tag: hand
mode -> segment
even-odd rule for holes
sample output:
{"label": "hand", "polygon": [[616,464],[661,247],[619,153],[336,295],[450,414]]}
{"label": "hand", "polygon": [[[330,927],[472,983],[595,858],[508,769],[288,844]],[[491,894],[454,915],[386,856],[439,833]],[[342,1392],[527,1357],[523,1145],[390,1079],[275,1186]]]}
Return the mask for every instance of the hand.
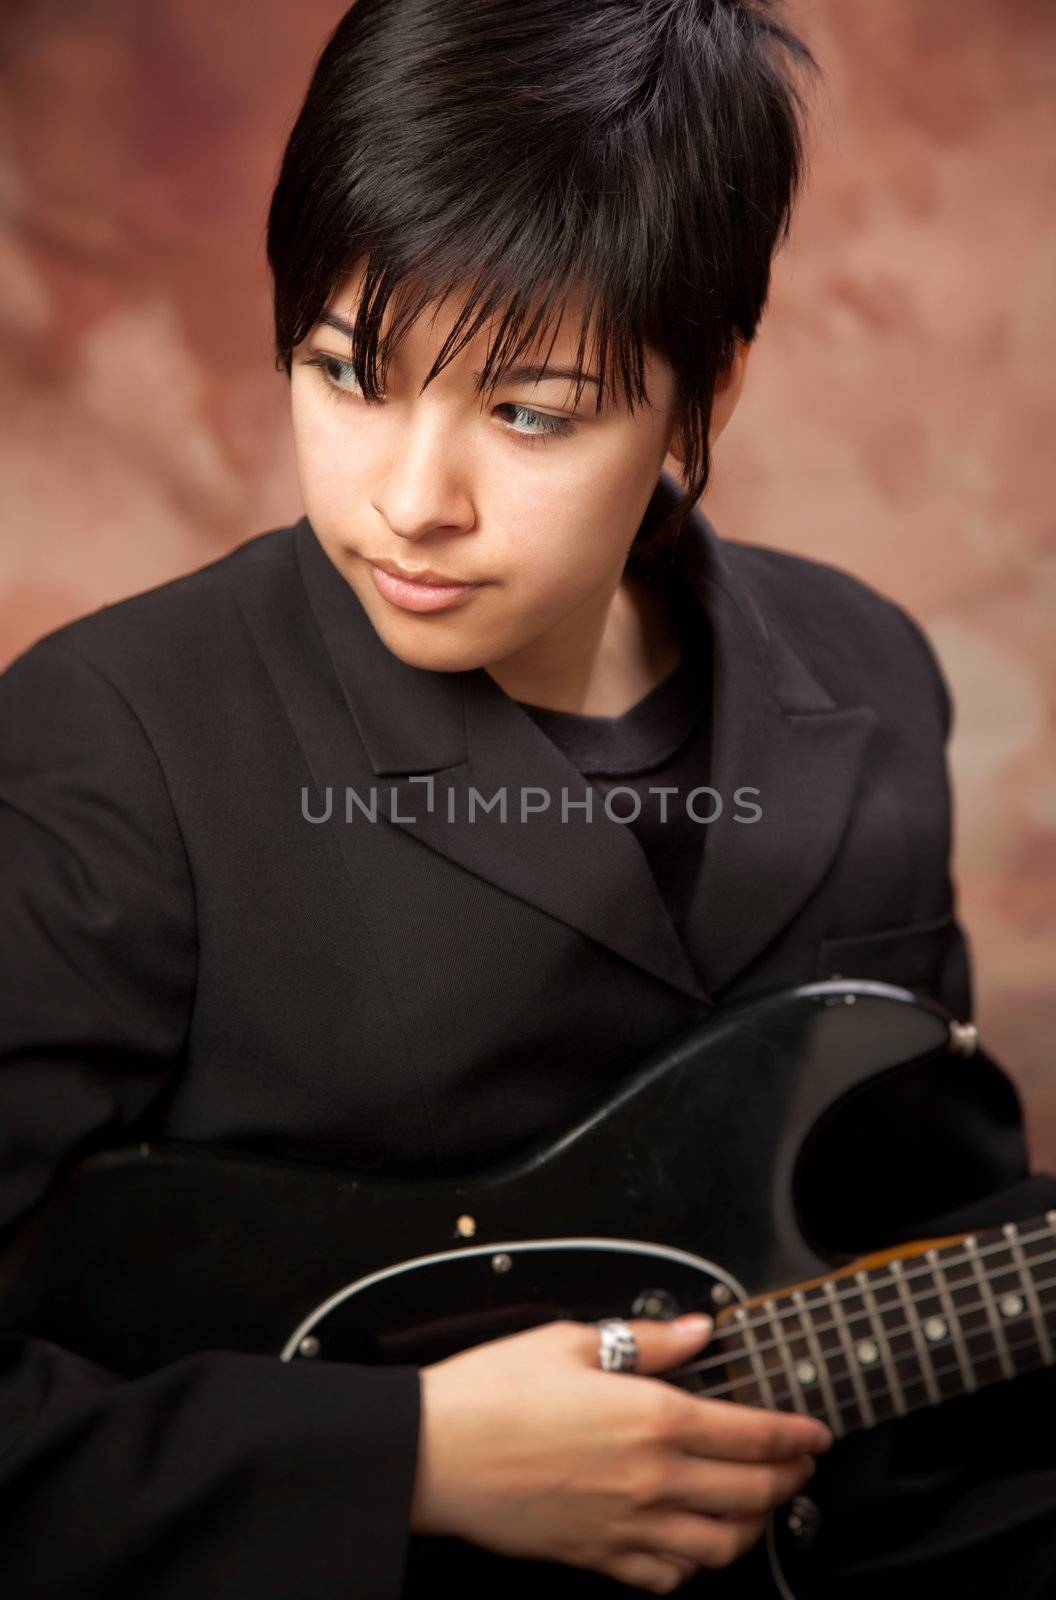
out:
{"label": "hand", "polygon": [[631,1322],[640,1350],[636,1373],[605,1372],[598,1367],[598,1331],[595,1325],[561,1320],[471,1348],[421,1370],[421,1417],[418,1463],[411,1512],[411,1532],[455,1536],[511,1557],[557,1561],[589,1569],[659,1594],[669,1593],[700,1567],[727,1567],[764,1533],[768,1511],[796,1494],[815,1470],[811,1454],[829,1448],[833,1435],[814,1419],[691,1394],[651,1376],[682,1365],[703,1347],[712,1332],[686,1319],[664,1322],[642,1319]]}

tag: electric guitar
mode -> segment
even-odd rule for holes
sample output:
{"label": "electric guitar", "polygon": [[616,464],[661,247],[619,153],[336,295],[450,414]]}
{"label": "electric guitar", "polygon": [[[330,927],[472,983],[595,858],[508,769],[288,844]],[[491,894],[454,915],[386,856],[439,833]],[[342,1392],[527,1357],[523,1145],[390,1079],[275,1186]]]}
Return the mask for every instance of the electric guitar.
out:
{"label": "electric guitar", "polygon": [[[716,1330],[700,1357],[664,1376],[692,1393],[820,1417],[837,1437],[805,1493],[770,1515],[766,1538],[745,1558],[758,1568],[752,1595],[802,1599],[854,1592],[833,1583],[836,1526],[845,1439],[1053,1365],[1056,1342],[1056,1212],[967,1235],[913,1242],[855,1258],[820,1245],[804,1226],[804,1178],[821,1132],[853,1097],[888,1074],[895,1085],[957,1084],[957,1075],[997,1070],[973,1058],[974,1030],[906,990],[877,982],[834,980],[782,991],[712,1014],[660,1049],[574,1125],[513,1159],[454,1181],[389,1179],[199,1145],[143,1144],[97,1153],[76,1167],[17,1232],[0,1259],[0,1318],[132,1377],[197,1349],[273,1352],[279,1359],[426,1364],[477,1343],[551,1320],[712,1312]],[[722,1596],[724,1572],[708,1571],[706,1595]],[[850,1198],[833,1192],[830,1210]]]}

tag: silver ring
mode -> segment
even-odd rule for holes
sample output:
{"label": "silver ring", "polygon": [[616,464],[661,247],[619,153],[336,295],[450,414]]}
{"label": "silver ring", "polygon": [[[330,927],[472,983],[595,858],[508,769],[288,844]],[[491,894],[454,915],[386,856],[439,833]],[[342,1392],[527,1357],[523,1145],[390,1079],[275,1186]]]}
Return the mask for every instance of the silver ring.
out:
{"label": "silver ring", "polygon": [[633,1371],[639,1354],[637,1340],[628,1323],[620,1318],[604,1319],[597,1324],[599,1331],[599,1366],[607,1371]]}

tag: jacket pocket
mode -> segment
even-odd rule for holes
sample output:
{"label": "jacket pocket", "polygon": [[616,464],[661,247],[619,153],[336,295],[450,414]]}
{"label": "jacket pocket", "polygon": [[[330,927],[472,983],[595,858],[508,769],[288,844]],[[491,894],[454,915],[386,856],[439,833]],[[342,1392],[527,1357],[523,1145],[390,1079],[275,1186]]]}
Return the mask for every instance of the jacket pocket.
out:
{"label": "jacket pocket", "polygon": [[861,935],[822,940],[818,947],[814,976],[818,979],[841,978],[850,979],[863,978],[884,981],[913,990],[940,991],[952,941],[957,937],[957,927],[952,912],[939,918]]}

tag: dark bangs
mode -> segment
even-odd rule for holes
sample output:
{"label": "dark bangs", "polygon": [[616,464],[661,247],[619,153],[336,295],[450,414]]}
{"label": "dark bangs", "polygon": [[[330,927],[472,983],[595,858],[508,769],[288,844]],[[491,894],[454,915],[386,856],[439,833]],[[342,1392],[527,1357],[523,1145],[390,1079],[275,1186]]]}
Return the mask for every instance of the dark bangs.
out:
{"label": "dark bangs", "polygon": [[433,302],[455,301],[458,317],[426,380],[427,384],[485,327],[494,328],[476,390],[489,397],[505,369],[540,349],[543,360],[573,295],[579,298],[576,404],[590,371],[599,379],[596,405],[645,405],[644,347],[648,345],[673,368],[687,493],[668,518],[636,540],[629,565],[645,571],[671,541],[710,478],[708,434],[714,389],[733,361],[736,339],[752,340],[768,298],[772,254],[787,236],[803,161],[800,94],[782,56],[818,70],[809,49],[774,19],[772,0],[539,0],[527,7],[501,0],[357,0],[325,43],[286,147],[268,215],[267,250],[274,286],[276,364],[290,374],[293,355],[354,269],[365,269],[348,358],[369,401],[381,398],[387,366],[406,332]]}

